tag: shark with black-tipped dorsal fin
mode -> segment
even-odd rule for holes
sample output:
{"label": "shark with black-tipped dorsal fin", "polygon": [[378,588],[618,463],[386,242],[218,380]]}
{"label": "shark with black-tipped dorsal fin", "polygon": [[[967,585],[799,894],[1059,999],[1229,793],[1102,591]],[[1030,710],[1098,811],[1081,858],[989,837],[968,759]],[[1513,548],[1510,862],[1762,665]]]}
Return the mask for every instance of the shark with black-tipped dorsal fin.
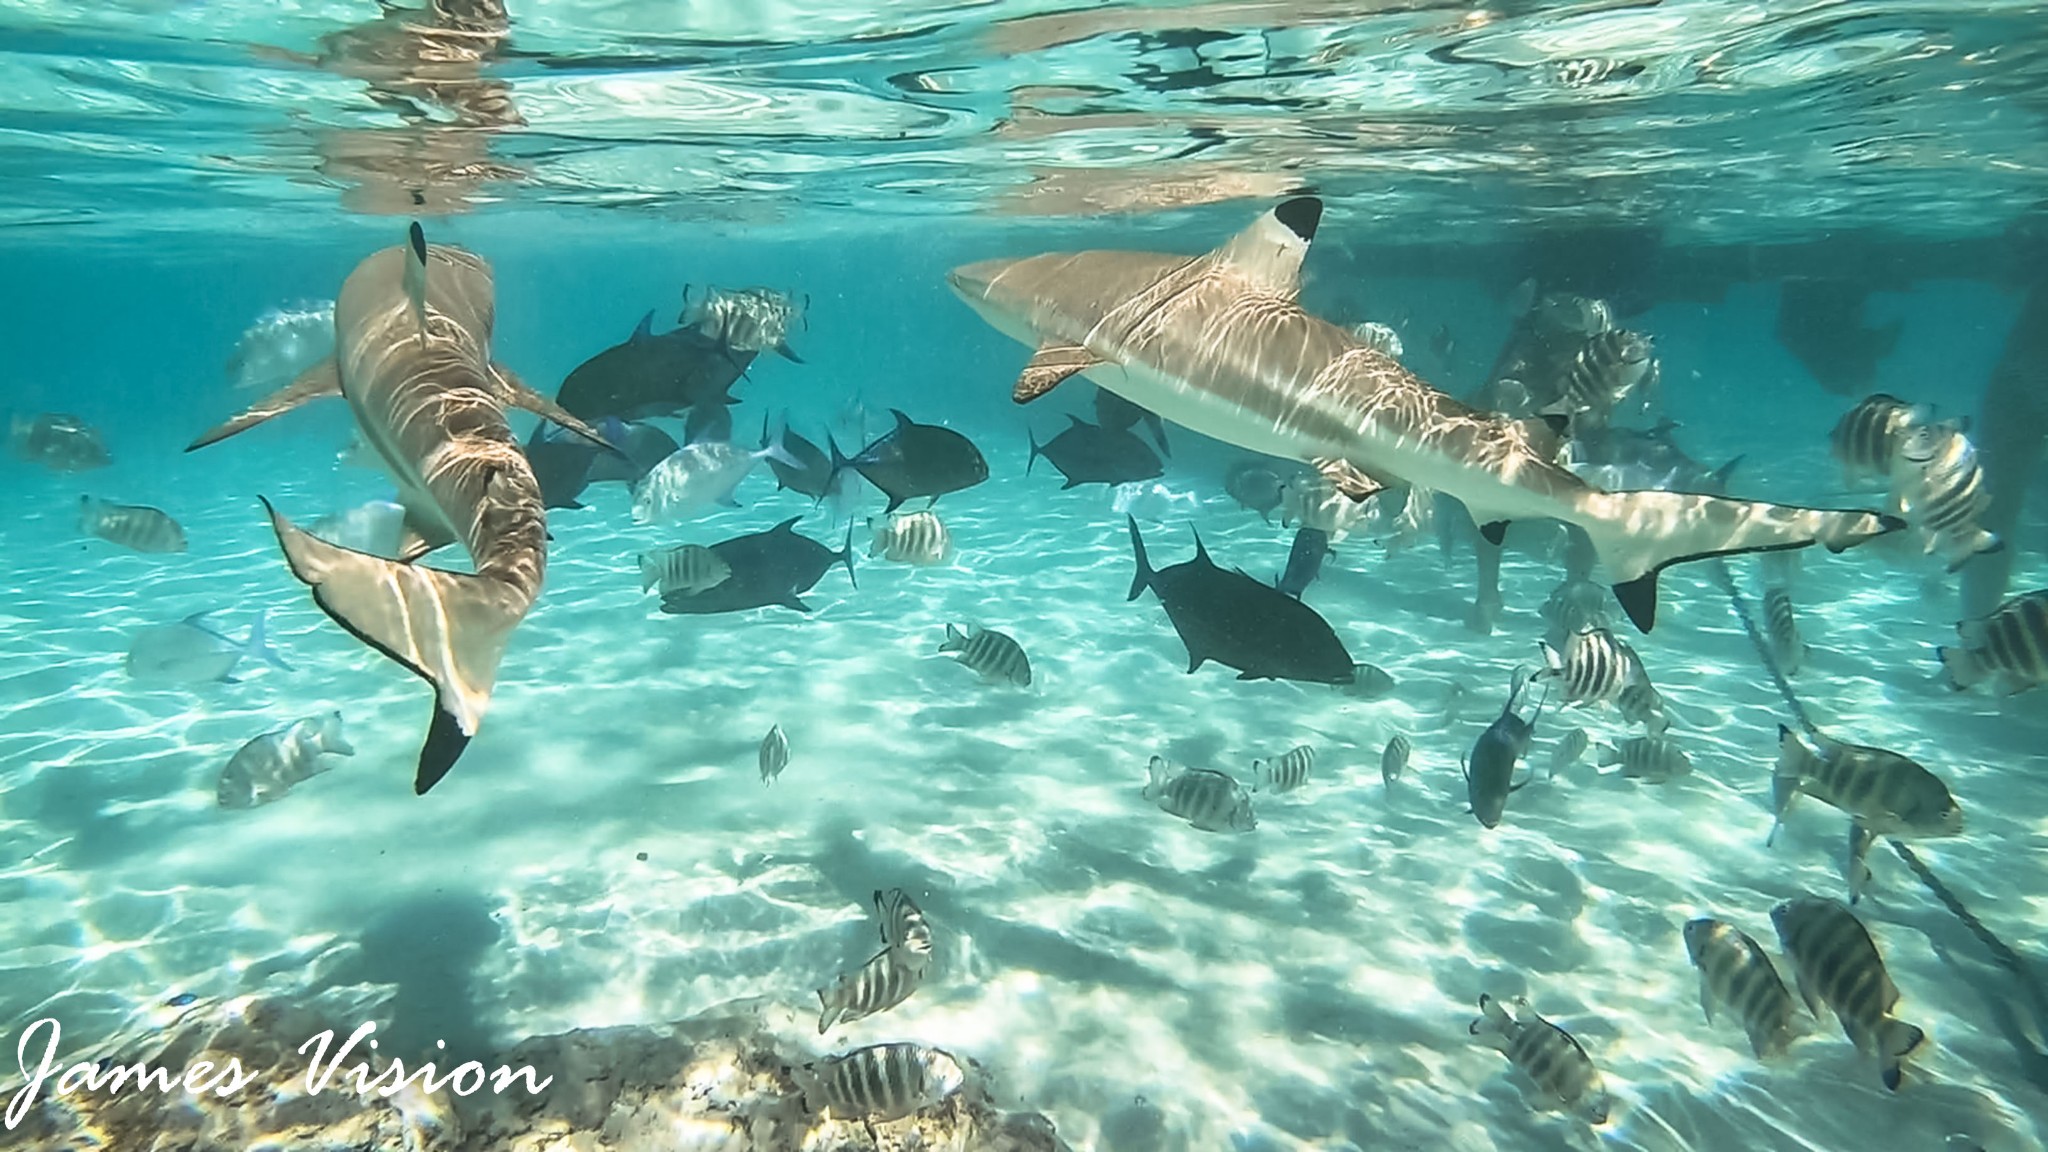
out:
{"label": "shark with black-tipped dorsal fin", "polygon": [[1630,619],[1645,632],[1655,623],[1657,574],[1671,564],[1718,555],[1803,548],[1818,543],[1836,552],[1905,525],[1876,512],[1819,510],[1672,492],[1606,492],[1559,466],[1562,427],[1543,419],[1521,421],[1471,408],[1447,396],[1344,329],[1307,314],[1297,303],[1301,265],[1322,216],[1321,200],[1302,196],[1282,203],[1218,249],[1199,256],[1102,250],[987,261],[957,268],[947,276],[954,291],[995,327],[1037,349],[1012,391],[1017,403],[1029,402],[1076,374],[1196,432],[1256,452],[1309,463],[1355,501],[1398,482],[1443,493],[1464,502],[1488,539],[1499,541],[1509,521],[1551,517],[1586,530]]}
{"label": "shark with black-tipped dorsal fin", "polygon": [[[435,685],[437,707],[418,765],[414,789],[423,795],[446,775],[477,730],[509,639],[538,596],[545,572],[547,531],[539,485],[504,417],[507,406],[534,411],[611,450],[599,434],[536,393],[490,357],[495,283],[484,259],[461,248],[428,244],[416,222],[406,244],[372,253],[348,277],[336,304],[336,351],[285,388],[195,440],[186,450],[201,448],[316,398],[339,396],[349,404],[364,444],[395,481],[405,514],[400,560],[389,560],[322,541],[298,528],[263,501],[291,569],[327,614],[361,640]],[[413,563],[435,548],[459,541],[469,551],[475,574],[449,572]]]}

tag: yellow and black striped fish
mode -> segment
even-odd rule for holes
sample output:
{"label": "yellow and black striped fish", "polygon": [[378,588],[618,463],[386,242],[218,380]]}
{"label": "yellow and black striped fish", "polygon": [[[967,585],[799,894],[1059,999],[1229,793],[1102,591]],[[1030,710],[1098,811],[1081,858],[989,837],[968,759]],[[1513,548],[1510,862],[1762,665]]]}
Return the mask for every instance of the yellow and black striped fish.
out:
{"label": "yellow and black striped fish", "polygon": [[1901,1084],[1903,1058],[1919,1048],[1925,1039],[1924,1031],[1891,1015],[1900,997],[1867,930],[1846,907],[1832,900],[1804,897],[1786,901],[1773,908],[1772,918],[1783,946],[1795,968],[1799,990],[1809,1009],[1817,1013],[1822,1002],[1834,1011],[1846,1034],[1859,1050],[1879,1060],[1883,1084],[1895,1092]]}
{"label": "yellow and black striped fish", "polygon": [[1262,789],[1282,793],[1294,790],[1306,782],[1316,757],[1315,749],[1308,745],[1299,745],[1274,760],[1255,759],[1252,763],[1255,791]]}
{"label": "yellow and black striped fish", "polygon": [[1936,649],[1953,689],[1960,691],[1988,681],[2006,694],[2014,694],[2048,682],[2048,589],[2040,589],[2011,598],[1985,617],[1956,625],[1963,645]]}
{"label": "yellow and black striped fish", "polygon": [[1626,739],[1613,746],[1603,746],[1598,761],[1599,766],[1620,765],[1623,777],[1662,783],[1676,777],[1690,774],[1692,767],[1688,756],[1676,742],[1662,736],[1645,736]]}
{"label": "yellow and black striped fish", "polygon": [[81,496],[78,524],[81,531],[133,550],[148,553],[173,553],[187,551],[187,540],[182,527],[169,515],[154,507],[117,504],[98,500],[90,496]]}
{"label": "yellow and black striped fish", "polygon": [[1478,1004],[1483,1015],[1470,1025],[1469,1032],[1499,1050],[1543,1092],[1593,1124],[1605,1124],[1610,1104],[1601,1075],[1577,1040],[1533,1011],[1525,1000],[1517,1000],[1513,1016],[1491,995],[1482,995]]}
{"label": "yellow and black striped fish", "polygon": [[949,622],[946,626],[946,637],[939,649],[939,653],[958,653],[959,662],[989,681],[1027,687],[1032,683],[1032,674],[1028,658],[1021,646],[1011,637],[999,631],[977,627],[970,633],[964,633]]}
{"label": "yellow and black striped fish", "polygon": [[855,972],[843,974],[828,988],[816,989],[822,1008],[817,1031],[822,1035],[836,1023],[853,1021],[885,1011],[903,1002],[921,986],[926,969],[902,950],[885,947]]}
{"label": "yellow and black striped fish", "polygon": [[1923,540],[1923,552],[1941,554],[1952,573],[1980,553],[1995,551],[2003,546],[1998,537],[1982,528],[1978,522],[1989,506],[1990,498],[1975,449],[1965,434],[1952,423],[1916,425],[1903,436],[1894,459],[1891,493],[1894,505]]}
{"label": "yellow and black striped fish", "polygon": [[867,521],[872,534],[869,556],[880,555],[891,561],[921,566],[945,564],[953,555],[953,543],[948,528],[935,514],[927,510],[892,514]]}
{"label": "yellow and black striped fish", "polygon": [[873,894],[874,907],[880,924],[881,938],[885,947],[902,951],[915,963],[921,966],[929,960],[933,950],[932,930],[923,912],[900,887],[884,890],[876,890]]}
{"label": "yellow and black striped fish", "polygon": [[1383,785],[1390,787],[1405,773],[1412,755],[1412,743],[1404,734],[1396,733],[1388,742],[1383,751],[1381,766]]}
{"label": "yellow and black striped fish", "polygon": [[657,587],[663,595],[678,593],[694,595],[723,584],[731,575],[730,563],[709,547],[696,544],[683,544],[675,547],[642,553],[638,557],[643,592]]}
{"label": "yellow and black striped fish", "polygon": [[1817,735],[1817,751],[1789,728],[1780,725],[1780,752],[1773,775],[1773,798],[1776,817],[1768,845],[1799,793],[1810,795],[1851,815],[1873,834],[1907,837],[1940,837],[1960,834],[1965,820],[1962,812],[1944,782],[1918,763],[1895,752],[1874,747],[1848,744]]}
{"label": "yellow and black striped fish", "polygon": [[1686,923],[1682,933],[1692,963],[1699,970],[1701,1007],[1711,1024],[1716,1003],[1733,1010],[1743,1024],[1756,1056],[1762,1060],[1781,1054],[1796,1034],[1797,1005],[1774,965],[1754,939],[1729,923],[1710,918],[1697,918]]}
{"label": "yellow and black striped fish", "polygon": [[806,1107],[813,1111],[827,1111],[839,1118],[889,1122],[940,1103],[964,1086],[965,1074],[957,1059],[944,1050],[905,1043],[872,1045],[803,1068],[799,1083],[804,1087]]}
{"label": "yellow and black striped fish", "polygon": [[1898,398],[1878,392],[1861,401],[1841,418],[1830,433],[1831,453],[1844,470],[1846,480],[1852,484],[1890,480],[1895,456],[1908,428],[1914,423],[1914,408]]}
{"label": "yellow and black striped fish", "polygon": [[1153,802],[1165,812],[1186,820],[1199,830],[1249,832],[1257,827],[1250,797],[1230,775],[1207,769],[1189,769],[1178,775],[1171,775],[1171,766],[1161,757],[1153,756],[1148,765],[1148,782],[1142,792],[1143,798]]}

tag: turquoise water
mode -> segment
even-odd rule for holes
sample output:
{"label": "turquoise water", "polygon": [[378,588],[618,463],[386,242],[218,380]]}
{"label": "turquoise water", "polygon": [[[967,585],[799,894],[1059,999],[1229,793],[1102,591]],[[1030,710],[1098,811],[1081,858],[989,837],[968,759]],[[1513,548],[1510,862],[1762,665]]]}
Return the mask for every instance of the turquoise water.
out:
{"label": "turquoise water", "polygon": [[[1547,779],[1553,742],[1583,726],[1597,748],[1641,733],[1612,712],[1546,707],[1502,826],[1474,823],[1459,766],[1541,639],[1565,557],[1525,532],[1509,538],[1490,632],[1468,621],[1480,590],[1469,523],[1396,549],[1365,527],[1343,538],[1303,600],[1396,685],[1384,700],[1188,663],[1155,594],[1132,601],[1127,522],[1101,485],[1067,489],[1027,445],[1095,412],[1085,379],[1021,408],[1008,395],[1031,351],[982,322],[945,284],[956,265],[1054,250],[1128,248],[1198,256],[1302,190],[1326,202],[1300,299],[1311,314],[1395,328],[1406,367],[1452,396],[1478,396],[1530,298],[1522,283],[1612,301],[1616,324],[1654,338],[1659,417],[1709,466],[1740,456],[1731,493],[1806,507],[1876,507],[1884,493],[1846,489],[1828,432],[1858,398],[1880,390],[1970,420],[1979,442],[2037,423],[2042,371],[2022,356],[2020,399],[1984,400],[1986,381],[2025,344],[2047,149],[2038,5],[1724,4],[1512,6],[900,4],[512,4],[386,17],[367,5],[0,7],[0,411],[72,413],[100,432],[113,463],[77,473],[8,455],[0,607],[0,1045],[56,1019],[66,1060],[155,1052],[199,1022],[246,1019],[251,998],[299,1007],[283,1031],[377,1024],[385,1057],[498,1061],[522,1042],[580,1030],[746,1020],[744,1039],[793,1064],[897,1040],[956,1053],[977,1106],[1041,1113],[1073,1149],[2040,1148],[2048,1102],[2042,993],[1985,939],[2037,966],[2048,888],[2039,694],[1952,693],[1933,655],[1964,615],[1956,575],[1882,545],[1805,554],[1794,596],[1810,654],[1789,685],[1824,733],[1910,755],[1944,780],[1967,812],[1965,835],[1909,844],[1970,925],[1882,843],[1856,907],[1927,1043],[1894,1094],[1824,1011],[1783,1056],[1760,1062],[1726,1014],[1704,1020],[1680,926],[1710,914],[1752,934],[1791,979],[1769,912],[1801,893],[1843,899],[1841,812],[1806,799],[1767,849],[1778,724],[1796,721],[1707,562],[1667,570],[1657,628],[1629,639],[1665,698],[1692,774],[1654,786],[1585,760]],[[476,740],[427,796],[411,786],[433,692],[331,621],[287,567],[257,497],[302,524],[395,493],[390,477],[342,458],[357,430],[346,405],[327,399],[193,454],[184,445],[262,394],[223,366],[270,311],[333,301],[353,267],[420,220],[428,241],[478,252],[495,272],[495,358],[545,395],[649,312],[666,332],[690,287],[765,285],[806,303],[790,360],[764,352],[734,389],[736,440],[750,448],[765,414],[849,451],[888,430],[892,407],[971,437],[991,478],[935,502],[956,550],[931,568],[867,555],[875,487],[821,508],[755,470],[724,505],[677,524],[637,525],[617,483],[549,513],[546,587],[511,639]],[[640,587],[639,552],[761,531],[794,516],[806,535],[857,554],[804,597],[814,610],[670,616]],[[1155,569],[1194,553],[1270,581],[1295,533],[1238,505],[1223,478],[1246,452],[1171,424],[1161,492],[1140,525]],[[1615,1101],[1604,1125],[1552,1110],[1468,1029],[1481,994],[1530,1004],[1579,1039]],[[902,1005],[818,1035],[815,991],[874,954],[873,892],[898,886],[932,918],[936,968]],[[1149,757],[1235,774],[1304,743],[1318,751],[1305,788],[1255,796],[1255,832],[1204,833],[1142,797]],[[1786,279],[1841,282],[1872,333],[1899,325],[1868,377],[1833,387],[1775,334]],[[218,806],[221,768],[256,735],[338,710],[355,753],[258,809]],[[138,634],[199,613],[237,639],[259,615],[286,669],[247,660],[225,681],[148,684],[123,666]],[[185,529],[187,551],[143,554],[79,532],[78,496],[160,507]],[[1002,629],[1030,654],[1030,688],[993,687],[937,652],[947,623]],[[603,1147],[798,1147],[797,1136],[700,1135],[614,1115]],[[2041,477],[2020,474],[2035,496],[2006,537],[2013,593],[2043,586]],[[916,1147],[903,1124],[819,1124],[813,1147]],[[1380,750],[1398,732],[1415,745],[1408,776],[1384,786]],[[764,786],[756,747],[779,724],[789,767]],[[523,1146],[457,1106],[470,1148]],[[681,1116],[697,1081],[679,1072],[647,1097]],[[1748,611],[1760,613],[1760,566],[1729,563]],[[423,563],[466,571],[460,544]],[[169,1134],[170,1105],[132,1123]],[[1823,345],[1873,341],[1837,324]]]}

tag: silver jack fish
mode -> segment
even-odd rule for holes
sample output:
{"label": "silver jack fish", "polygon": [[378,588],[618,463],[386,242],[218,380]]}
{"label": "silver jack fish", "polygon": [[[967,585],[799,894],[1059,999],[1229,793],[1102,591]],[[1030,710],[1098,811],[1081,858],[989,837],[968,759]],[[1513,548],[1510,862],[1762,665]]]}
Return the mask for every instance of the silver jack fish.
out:
{"label": "silver jack fish", "polygon": [[1546,1096],[1595,1125],[1607,1122],[1610,1103],[1600,1074],[1577,1040],[1533,1011],[1525,1000],[1517,1000],[1513,1016],[1491,995],[1482,995],[1479,1002],[1482,1015],[1469,1026],[1468,1032],[1498,1050]]}
{"label": "silver jack fish", "polygon": [[1301,265],[1322,216],[1321,200],[1305,196],[1280,204],[1222,247],[1197,257],[1142,252],[1092,251],[983,262],[955,269],[948,278],[953,290],[995,327],[1037,349],[1013,390],[1013,399],[1028,403],[1076,373],[1191,430],[1252,451],[1310,464],[1347,497],[1357,501],[1398,482],[1436,491],[1461,501],[1494,543],[1512,520],[1550,517],[1586,531],[1628,617],[1642,630],[1655,624],[1657,573],[1670,564],[1722,554],[1800,548],[1819,543],[1836,552],[1903,525],[1876,512],[1815,510],[1672,492],[1605,492],[1578,479],[1557,463],[1563,443],[1552,421],[1521,422],[1459,404],[1344,329],[1305,313],[1297,303]]}
{"label": "silver jack fish", "polygon": [[[484,259],[461,248],[428,244],[416,222],[405,243],[365,257],[345,282],[335,307],[336,351],[281,390],[192,442],[187,451],[204,447],[320,397],[341,396],[348,404],[364,442],[396,483],[406,514],[403,550],[396,562],[327,543],[301,530],[263,501],[292,573],[312,588],[315,602],[349,632],[435,686],[436,708],[416,769],[415,791],[424,794],[446,775],[479,728],[509,637],[539,596],[546,566],[546,516],[538,483],[505,419],[506,406],[520,407],[562,424],[612,452],[602,437],[489,358],[495,314],[493,276]],[[473,561],[474,574],[445,571],[413,563],[431,550],[460,541]]]}
{"label": "silver jack fish", "polygon": [[323,756],[354,756],[354,750],[344,736],[341,713],[333,712],[295,722],[252,739],[231,758],[216,783],[217,805],[224,809],[248,809],[281,799],[296,785],[329,770],[334,765]]}
{"label": "silver jack fish", "polygon": [[1732,925],[1712,918],[1697,918],[1686,923],[1682,934],[1691,961],[1699,972],[1701,1008],[1711,1024],[1717,1003],[1736,1012],[1759,1060],[1782,1054],[1794,1035],[1798,1008],[1775,967],[1754,939]]}
{"label": "silver jack fish", "polygon": [[1817,1014],[1822,1003],[1834,1011],[1845,1033],[1860,1051],[1879,1060],[1882,1082],[1895,1092],[1902,1080],[1902,1060],[1926,1040],[1923,1030],[1892,1016],[1900,996],[1870,935],[1852,913],[1835,901],[1807,897],[1785,901],[1773,909],[1772,918],[1784,949],[1795,966],[1798,988],[1809,1009]]}
{"label": "silver jack fish", "polygon": [[1143,798],[1154,803],[1165,812],[1186,820],[1198,830],[1249,832],[1257,827],[1250,797],[1230,775],[1207,769],[1189,769],[1176,776],[1169,775],[1171,766],[1161,757],[1153,756],[1148,765],[1148,782],[1142,792]]}

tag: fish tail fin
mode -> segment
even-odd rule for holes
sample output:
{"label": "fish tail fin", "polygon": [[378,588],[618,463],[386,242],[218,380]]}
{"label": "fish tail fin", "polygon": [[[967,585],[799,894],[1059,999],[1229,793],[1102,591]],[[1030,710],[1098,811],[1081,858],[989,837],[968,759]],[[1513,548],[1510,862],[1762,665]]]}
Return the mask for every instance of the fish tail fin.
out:
{"label": "fish tail fin", "polygon": [[407,565],[327,543],[300,530],[263,501],[293,574],[312,588],[315,601],[331,618],[369,645],[431,683],[436,691],[436,711],[416,769],[415,792],[423,795],[449,771],[479,727],[509,637],[530,606],[530,597],[505,582],[488,576],[447,572],[420,565]]}
{"label": "fish tail fin", "polygon": [[95,522],[95,511],[98,502],[90,495],[82,494],[80,497],[77,528],[80,532],[90,534]]}
{"label": "fish tail fin", "polygon": [[1658,572],[1669,565],[1717,556],[1798,549],[1818,543],[1835,553],[1906,526],[1900,518],[1871,511],[1811,509],[1703,495],[1651,490],[1612,493],[1593,489],[1581,495],[1574,523],[1587,533],[1611,581],[1619,604],[1639,631],[1649,632],[1655,622]]}
{"label": "fish tail fin", "polygon": [[343,726],[343,717],[339,711],[333,711],[320,716],[315,724],[321,750],[325,753],[347,756],[352,756],[356,753],[353,745],[346,739]]}
{"label": "fish tail fin", "polygon": [[1153,573],[1149,565],[1142,539],[1135,517],[1127,514],[1127,520],[1136,563],[1136,572],[1127,599],[1135,600],[1151,583]]}
{"label": "fish tail fin", "polygon": [[1508,1050],[1515,1027],[1514,1020],[1495,998],[1487,994],[1482,994],[1479,1004],[1482,1016],[1471,1023],[1468,1029],[1469,1034],[1503,1051]]}
{"label": "fish tail fin", "polygon": [[947,653],[966,650],[967,638],[956,626],[949,622],[945,625],[946,631],[946,636],[939,649],[940,653]]}
{"label": "fish tail fin", "polygon": [[1798,796],[1801,784],[1810,773],[1815,758],[1797,734],[1781,723],[1780,730],[1779,755],[1774,766],[1772,785],[1774,822],[1765,846],[1770,845],[1789,810]]}
{"label": "fish tail fin", "polygon": [[1725,491],[1736,470],[1745,458],[1746,454],[1738,454],[1708,474],[1707,480],[1716,492]]}
{"label": "fish tail fin", "polygon": [[838,995],[839,990],[836,986],[832,989],[820,988],[816,990],[821,1006],[821,1013],[818,1028],[819,1035],[823,1035],[844,1015],[846,1007],[844,995]]}
{"label": "fish tail fin", "polygon": [[776,422],[772,430],[769,429],[764,415],[764,429],[762,453],[765,457],[791,468],[801,470],[804,465],[786,447],[785,434],[787,429],[786,420]]}
{"label": "fish tail fin", "polygon": [[843,563],[849,577],[850,584],[857,590],[857,582],[854,569],[854,551],[851,544],[853,533],[853,520],[849,518],[843,545],[839,558]]}
{"label": "fish tail fin", "polygon": [[244,647],[245,655],[257,658],[283,671],[294,671],[293,667],[280,656],[267,642],[267,608],[259,610],[251,627],[250,635]]}
{"label": "fish tail fin", "polygon": [[1957,691],[1967,690],[1987,678],[1987,673],[1982,662],[1972,649],[1942,645],[1936,649],[1938,657],[1946,672],[1951,689]]}
{"label": "fish tail fin", "polygon": [[1043,454],[1043,449],[1035,437],[1035,431],[1027,429],[1027,435],[1030,451],[1027,463],[1026,475],[1029,476],[1035,463]]}
{"label": "fish tail fin", "polygon": [[1253,759],[1251,768],[1254,781],[1253,790],[1257,791],[1266,786],[1271,782],[1272,769],[1269,763],[1263,759]]}
{"label": "fish tail fin", "polygon": [[1888,1090],[1897,1091],[1902,1079],[1902,1059],[1916,1050],[1925,1042],[1926,1036],[1922,1028],[1887,1016],[1878,1026],[1876,1044],[1882,1065],[1882,1079]]}
{"label": "fish tail fin", "polygon": [[1155,755],[1150,758],[1147,767],[1147,781],[1142,794],[1145,799],[1154,799],[1169,781],[1169,763],[1162,757]]}

